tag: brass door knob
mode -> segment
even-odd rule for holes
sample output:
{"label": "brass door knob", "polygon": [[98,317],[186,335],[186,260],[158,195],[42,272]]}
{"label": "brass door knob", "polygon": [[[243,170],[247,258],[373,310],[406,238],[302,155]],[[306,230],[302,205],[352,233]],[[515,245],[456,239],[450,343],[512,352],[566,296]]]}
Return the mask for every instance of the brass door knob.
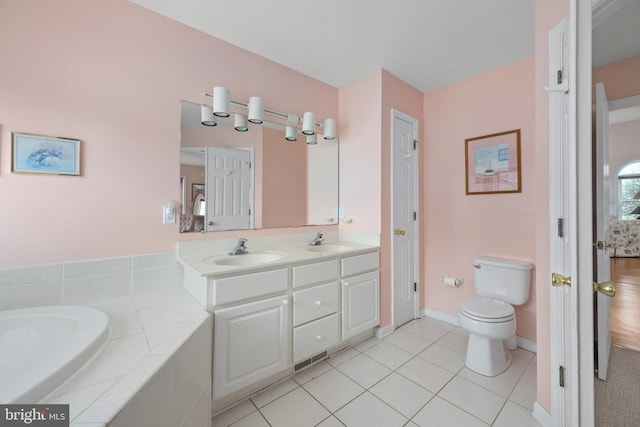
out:
{"label": "brass door knob", "polygon": [[593,283],[593,291],[595,292],[599,292],[610,297],[614,297],[616,292],[615,286],[612,282],[608,281],[610,282],[597,283]]}
{"label": "brass door knob", "polygon": [[404,230],[397,228],[396,227],[395,234],[398,235],[405,235],[405,230]]}
{"label": "brass door knob", "polygon": [[571,286],[571,277],[566,277],[561,275],[557,273],[552,273],[552,286],[556,287],[563,286],[568,285],[566,286]]}

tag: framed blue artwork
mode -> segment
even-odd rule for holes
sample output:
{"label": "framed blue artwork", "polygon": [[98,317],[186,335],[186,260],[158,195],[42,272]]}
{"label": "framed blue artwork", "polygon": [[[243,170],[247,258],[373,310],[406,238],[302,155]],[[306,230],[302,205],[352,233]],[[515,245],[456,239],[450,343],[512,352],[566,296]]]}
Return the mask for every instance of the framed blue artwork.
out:
{"label": "framed blue artwork", "polygon": [[37,173],[63,175],[80,175],[80,155],[81,141],[77,139],[12,132],[12,172],[21,173]]}

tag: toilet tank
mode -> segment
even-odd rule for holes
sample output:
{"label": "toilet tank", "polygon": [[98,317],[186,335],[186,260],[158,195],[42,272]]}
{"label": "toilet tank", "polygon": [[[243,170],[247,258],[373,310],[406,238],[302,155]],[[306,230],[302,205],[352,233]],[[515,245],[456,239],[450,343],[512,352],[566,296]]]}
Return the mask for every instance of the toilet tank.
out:
{"label": "toilet tank", "polygon": [[474,257],[474,282],[476,293],[482,296],[494,297],[505,301],[515,305],[520,305],[526,302],[529,297],[532,264],[530,262],[481,256]]}

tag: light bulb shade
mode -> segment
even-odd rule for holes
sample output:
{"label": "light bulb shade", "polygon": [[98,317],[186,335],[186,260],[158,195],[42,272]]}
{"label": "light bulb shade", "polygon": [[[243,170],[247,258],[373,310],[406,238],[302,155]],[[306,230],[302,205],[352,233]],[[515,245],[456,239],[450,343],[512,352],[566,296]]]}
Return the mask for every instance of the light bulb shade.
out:
{"label": "light bulb shade", "polygon": [[240,132],[244,132],[248,131],[248,125],[247,116],[240,114],[235,114],[234,122],[234,126],[235,130]]}
{"label": "light bulb shade", "polygon": [[309,145],[316,145],[317,143],[317,135],[315,134],[311,135],[307,135],[306,138],[306,143]]}
{"label": "light bulb shade", "polygon": [[326,140],[331,140],[335,139],[335,134],[336,124],[335,119],[327,118],[329,119],[325,119],[324,124],[323,138]]}
{"label": "light bulb shade", "polygon": [[287,126],[286,129],[285,139],[288,141],[297,141],[297,128],[292,126]]}
{"label": "light bulb shade", "polygon": [[305,112],[303,116],[303,118],[302,133],[306,135],[314,135],[315,133],[315,117],[313,112]]}
{"label": "light bulb shade", "polygon": [[201,108],[201,124],[207,126],[216,126],[217,124],[214,117],[212,108],[206,105],[202,105]]}
{"label": "light bulb shade", "polygon": [[214,87],[213,92],[213,115],[221,117],[229,117],[229,90],[224,87]]}
{"label": "light bulb shade", "polygon": [[258,97],[250,97],[248,108],[248,121],[255,124],[263,124],[263,103],[262,98]]}

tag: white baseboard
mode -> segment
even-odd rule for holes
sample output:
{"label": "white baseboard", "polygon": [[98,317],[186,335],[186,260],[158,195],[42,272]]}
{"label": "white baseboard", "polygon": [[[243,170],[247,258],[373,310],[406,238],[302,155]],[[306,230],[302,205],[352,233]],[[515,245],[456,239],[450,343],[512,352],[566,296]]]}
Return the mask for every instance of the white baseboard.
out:
{"label": "white baseboard", "polygon": [[434,310],[426,308],[424,308],[424,315],[428,317],[432,318],[457,326],[459,326],[458,320],[456,316],[454,316]]}
{"label": "white baseboard", "polygon": [[376,327],[374,333],[377,338],[382,339],[392,334],[395,330],[394,324],[390,324],[384,327]]}
{"label": "white baseboard", "polygon": [[[448,323],[460,327],[457,317],[444,313],[435,310],[424,308],[424,315],[428,317]],[[537,354],[537,343],[531,340],[519,337],[516,337],[517,345],[519,347]]]}
{"label": "white baseboard", "polygon": [[552,425],[551,415],[536,401],[533,406],[532,416],[544,427],[551,427]]}

